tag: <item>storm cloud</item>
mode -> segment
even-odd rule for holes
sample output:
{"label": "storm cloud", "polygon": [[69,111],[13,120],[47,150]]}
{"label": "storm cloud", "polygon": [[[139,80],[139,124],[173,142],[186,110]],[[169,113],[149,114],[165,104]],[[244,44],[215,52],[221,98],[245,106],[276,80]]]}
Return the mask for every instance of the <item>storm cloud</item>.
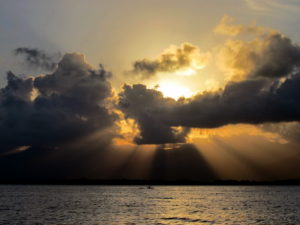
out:
{"label": "storm cloud", "polygon": [[189,131],[188,127],[180,130],[174,128],[167,124],[162,122],[159,115],[163,116],[169,108],[173,108],[176,104],[176,100],[169,98],[164,98],[161,92],[151,89],[147,89],[145,85],[138,84],[132,86],[124,85],[123,92],[119,94],[119,104],[120,108],[125,114],[127,118],[133,118],[139,124],[140,135],[136,137],[134,141],[138,144],[157,144],[172,143],[185,142],[185,138]]}
{"label": "storm cloud", "polygon": [[10,71],[7,76],[8,81],[7,86],[0,90],[0,134],[1,138],[0,149],[2,153],[11,151],[23,146],[28,146],[34,149],[53,148],[57,149],[73,141],[85,138],[98,132],[98,141],[104,146],[110,143],[112,139],[117,133],[115,122],[117,118],[116,114],[109,109],[107,99],[111,97],[111,88],[110,84],[107,80],[111,74],[102,68],[98,70],[93,70],[91,66],[85,62],[83,55],[75,54],[66,54],[58,64],[57,68],[53,73],[32,78],[23,79],[19,78]]}
{"label": "storm cloud", "polygon": [[57,64],[58,58],[60,58],[60,54],[51,55],[46,53],[43,51],[36,48],[33,48],[21,47],[14,50],[14,54],[17,55],[23,56],[26,64],[31,67],[44,69],[49,71],[53,71],[56,68]]}
{"label": "storm cloud", "polygon": [[[194,127],[201,128],[216,128],[224,125],[241,123],[254,124],[300,121],[300,108],[299,104],[300,100],[300,74],[297,73],[290,76],[283,81],[279,79],[257,78],[228,83],[223,89],[215,92],[205,92],[190,99],[179,99],[178,101],[168,98],[164,98],[162,94],[158,90],[148,89],[142,85],[124,86],[123,92],[120,95],[120,106],[126,116],[135,119],[139,126],[141,131],[140,136],[136,140],[137,143],[156,143],[158,138],[161,142],[171,143],[185,141],[180,134],[181,139],[174,138],[174,127],[179,127],[190,128]],[[162,133],[170,135],[164,136],[159,132],[164,129],[168,130]]]}

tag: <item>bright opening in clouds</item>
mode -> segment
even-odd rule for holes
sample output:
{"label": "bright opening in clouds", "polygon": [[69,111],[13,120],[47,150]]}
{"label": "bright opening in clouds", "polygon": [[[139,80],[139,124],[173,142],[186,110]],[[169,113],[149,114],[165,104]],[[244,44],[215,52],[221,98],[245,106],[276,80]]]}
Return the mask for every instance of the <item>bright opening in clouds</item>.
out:
{"label": "bright opening in clouds", "polygon": [[157,90],[161,91],[165,97],[169,97],[173,98],[177,100],[178,98],[183,97],[188,98],[192,96],[193,94],[187,87],[181,86],[182,85],[176,83],[172,83],[172,81],[169,82],[167,81],[163,82],[161,82],[158,86]]}

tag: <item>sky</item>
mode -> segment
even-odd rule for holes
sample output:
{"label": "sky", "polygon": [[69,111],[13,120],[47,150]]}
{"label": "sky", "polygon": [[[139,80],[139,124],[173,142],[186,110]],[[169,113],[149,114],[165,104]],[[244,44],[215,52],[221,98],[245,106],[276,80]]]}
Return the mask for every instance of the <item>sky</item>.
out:
{"label": "sky", "polygon": [[251,180],[267,180],[300,179],[300,90],[300,32],[300,3],[296,0],[216,0],[209,1],[195,0],[88,0],[0,0],[0,179],[62,179],[79,178],[104,179],[145,179],[210,181],[220,179]]}

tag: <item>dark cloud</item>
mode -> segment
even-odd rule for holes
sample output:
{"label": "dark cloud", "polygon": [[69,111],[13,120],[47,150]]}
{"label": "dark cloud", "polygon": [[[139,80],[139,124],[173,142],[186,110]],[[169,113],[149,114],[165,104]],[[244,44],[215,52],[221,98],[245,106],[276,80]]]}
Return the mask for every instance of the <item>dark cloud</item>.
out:
{"label": "dark cloud", "polygon": [[139,126],[140,131],[140,135],[135,138],[135,142],[138,144],[153,144],[172,143],[185,142],[185,138],[188,133],[189,129],[185,128],[180,130],[173,128],[169,125],[162,123],[161,119],[162,113],[166,112],[168,107],[172,107],[176,103],[174,99],[168,98],[164,98],[161,92],[151,89],[147,89],[145,85],[140,84],[131,86],[127,85],[124,85],[123,90],[124,90],[119,96],[119,103],[120,107],[123,111],[127,117],[135,119]]}
{"label": "dark cloud", "polygon": [[19,78],[10,71],[7,74],[7,83],[6,87],[0,90],[0,93],[1,99],[8,98],[12,99],[13,98],[22,100],[26,101],[30,101],[31,95],[33,88],[33,80],[34,79],[30,78],[24,80]]}
{"label": "dark cloud", "polygon": [[[184,140],[174,138],[172,127],[176,127],[180,126],[187,127],[213,128],[229,124],[245,123],[254,124],[259,124],[267,122],[300,121],[300,108],[299,104],[300,98],[300,75],[295,75],[281,83],[278,81],[271,81],[267,79],[249,80],[229,83],[222,91],[214,92],[208,92],[198,95],[191,99],[183,99],[176,101],[168,98],[164,98],[160,92],[156,90],[148,89],[142,85],[125,86],[123,91],[120,95],[120,107],[127,116],[135,119],[139,125],[141,130],[141,142],[154,143],[156,139],[166,143],[171,142],[180,142]],[[164,131],[162,135],[160,132],[165,128],[168,132]],[[163,134],[170,134],[164,137]],[[151,139],[151,141],[144,141]]]}
{"label": "dark cloud", "polygon": [[98,71],[93,70],[84,60],[83,55],[75,54],[66,54],[58,64],[58,68],[51,74],[35,78],[21,79],[9,71],[7,78],[8,80],[7,86],[0,90],[0,137],[1,135],[0,149],[2,153],[12,151],[23,146],[29,146],[34,149],[40,149],[47,148],[58,149],[72,142],[82,140],[92,135],[98,134],[97,141],[106,147],[117,133],[115,123],[117,116],[109,108],[107,101],[111,96],[111,87],[106,78],[111,75],[101,67]]}
{"label": "dark cloud", "polygon": [[14,50],[15,55],[20,55],[24,57],[25,63],[31,67],[40,68],[45,69],[49,71],[53,71],[56,68],[57,64],[58,58],[60,58],[60,54],[51,55],[47,54],[43,51],[35,48],[31,48],[21,47]]}
{"label": "dark cloud", "polygon": [[133,64],[133,73],[137,74],[141,74],[143,78],[148,78],[154,75],[159,72],[175,72],[181,70],[187,69],[191,67],[193,69],[198,69],[203,67],[207,63],[209,56],[208,54],[200,54],[199,49],[195,46],[188,43],[183,43],[180,47],[172,48],[168,49],[157,58],[155,59],[146,59],[135,61]]}
{"label": "dark cloud", "polygon": [[286,80],[281,84],[277,81],[271,83],[266,80],[249,80],[238,82],[228,84],[223,91],[212,93],[205,93],[196,97],[187,103],[183,104],[178,104],[169,114],[165,120],[173,125],[177,126],[202,127],[211,128],[229,124],[244,123],[257,124],[267,122],[299,121],[300,117],[300,108],[297,103],[300,99],[300,93],[297,87],[300,83],[300,76],[298,75]]}
{"label": "dark cloud", "polygon": [[273,78],[284,77],[289,75],[293,72],[298,72],[300,64],[300,47],[292,42],[289,38],[277,33],[269,36],[265,40],[265,46],[262,50],[260,54],[253,54],[252,59],[254,60],[255,68],[250,75],[255,77],[259,76]]}

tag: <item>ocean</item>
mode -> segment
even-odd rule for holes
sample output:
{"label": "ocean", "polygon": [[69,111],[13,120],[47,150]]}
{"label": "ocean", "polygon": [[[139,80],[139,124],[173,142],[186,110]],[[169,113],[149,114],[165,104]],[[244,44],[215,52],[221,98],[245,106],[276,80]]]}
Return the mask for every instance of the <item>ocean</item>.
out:
{"label": "ocean", "polygon": [[49,224],[53,225],[63,224],[67,225],[88,224],[117,224],[217,224],[276,224],[280,225],[287,224],[300,224],[300,186],[153,186],[152,190],[144,186],[96,186],[32,185],[0,185],[0,224],[31,224]]}

